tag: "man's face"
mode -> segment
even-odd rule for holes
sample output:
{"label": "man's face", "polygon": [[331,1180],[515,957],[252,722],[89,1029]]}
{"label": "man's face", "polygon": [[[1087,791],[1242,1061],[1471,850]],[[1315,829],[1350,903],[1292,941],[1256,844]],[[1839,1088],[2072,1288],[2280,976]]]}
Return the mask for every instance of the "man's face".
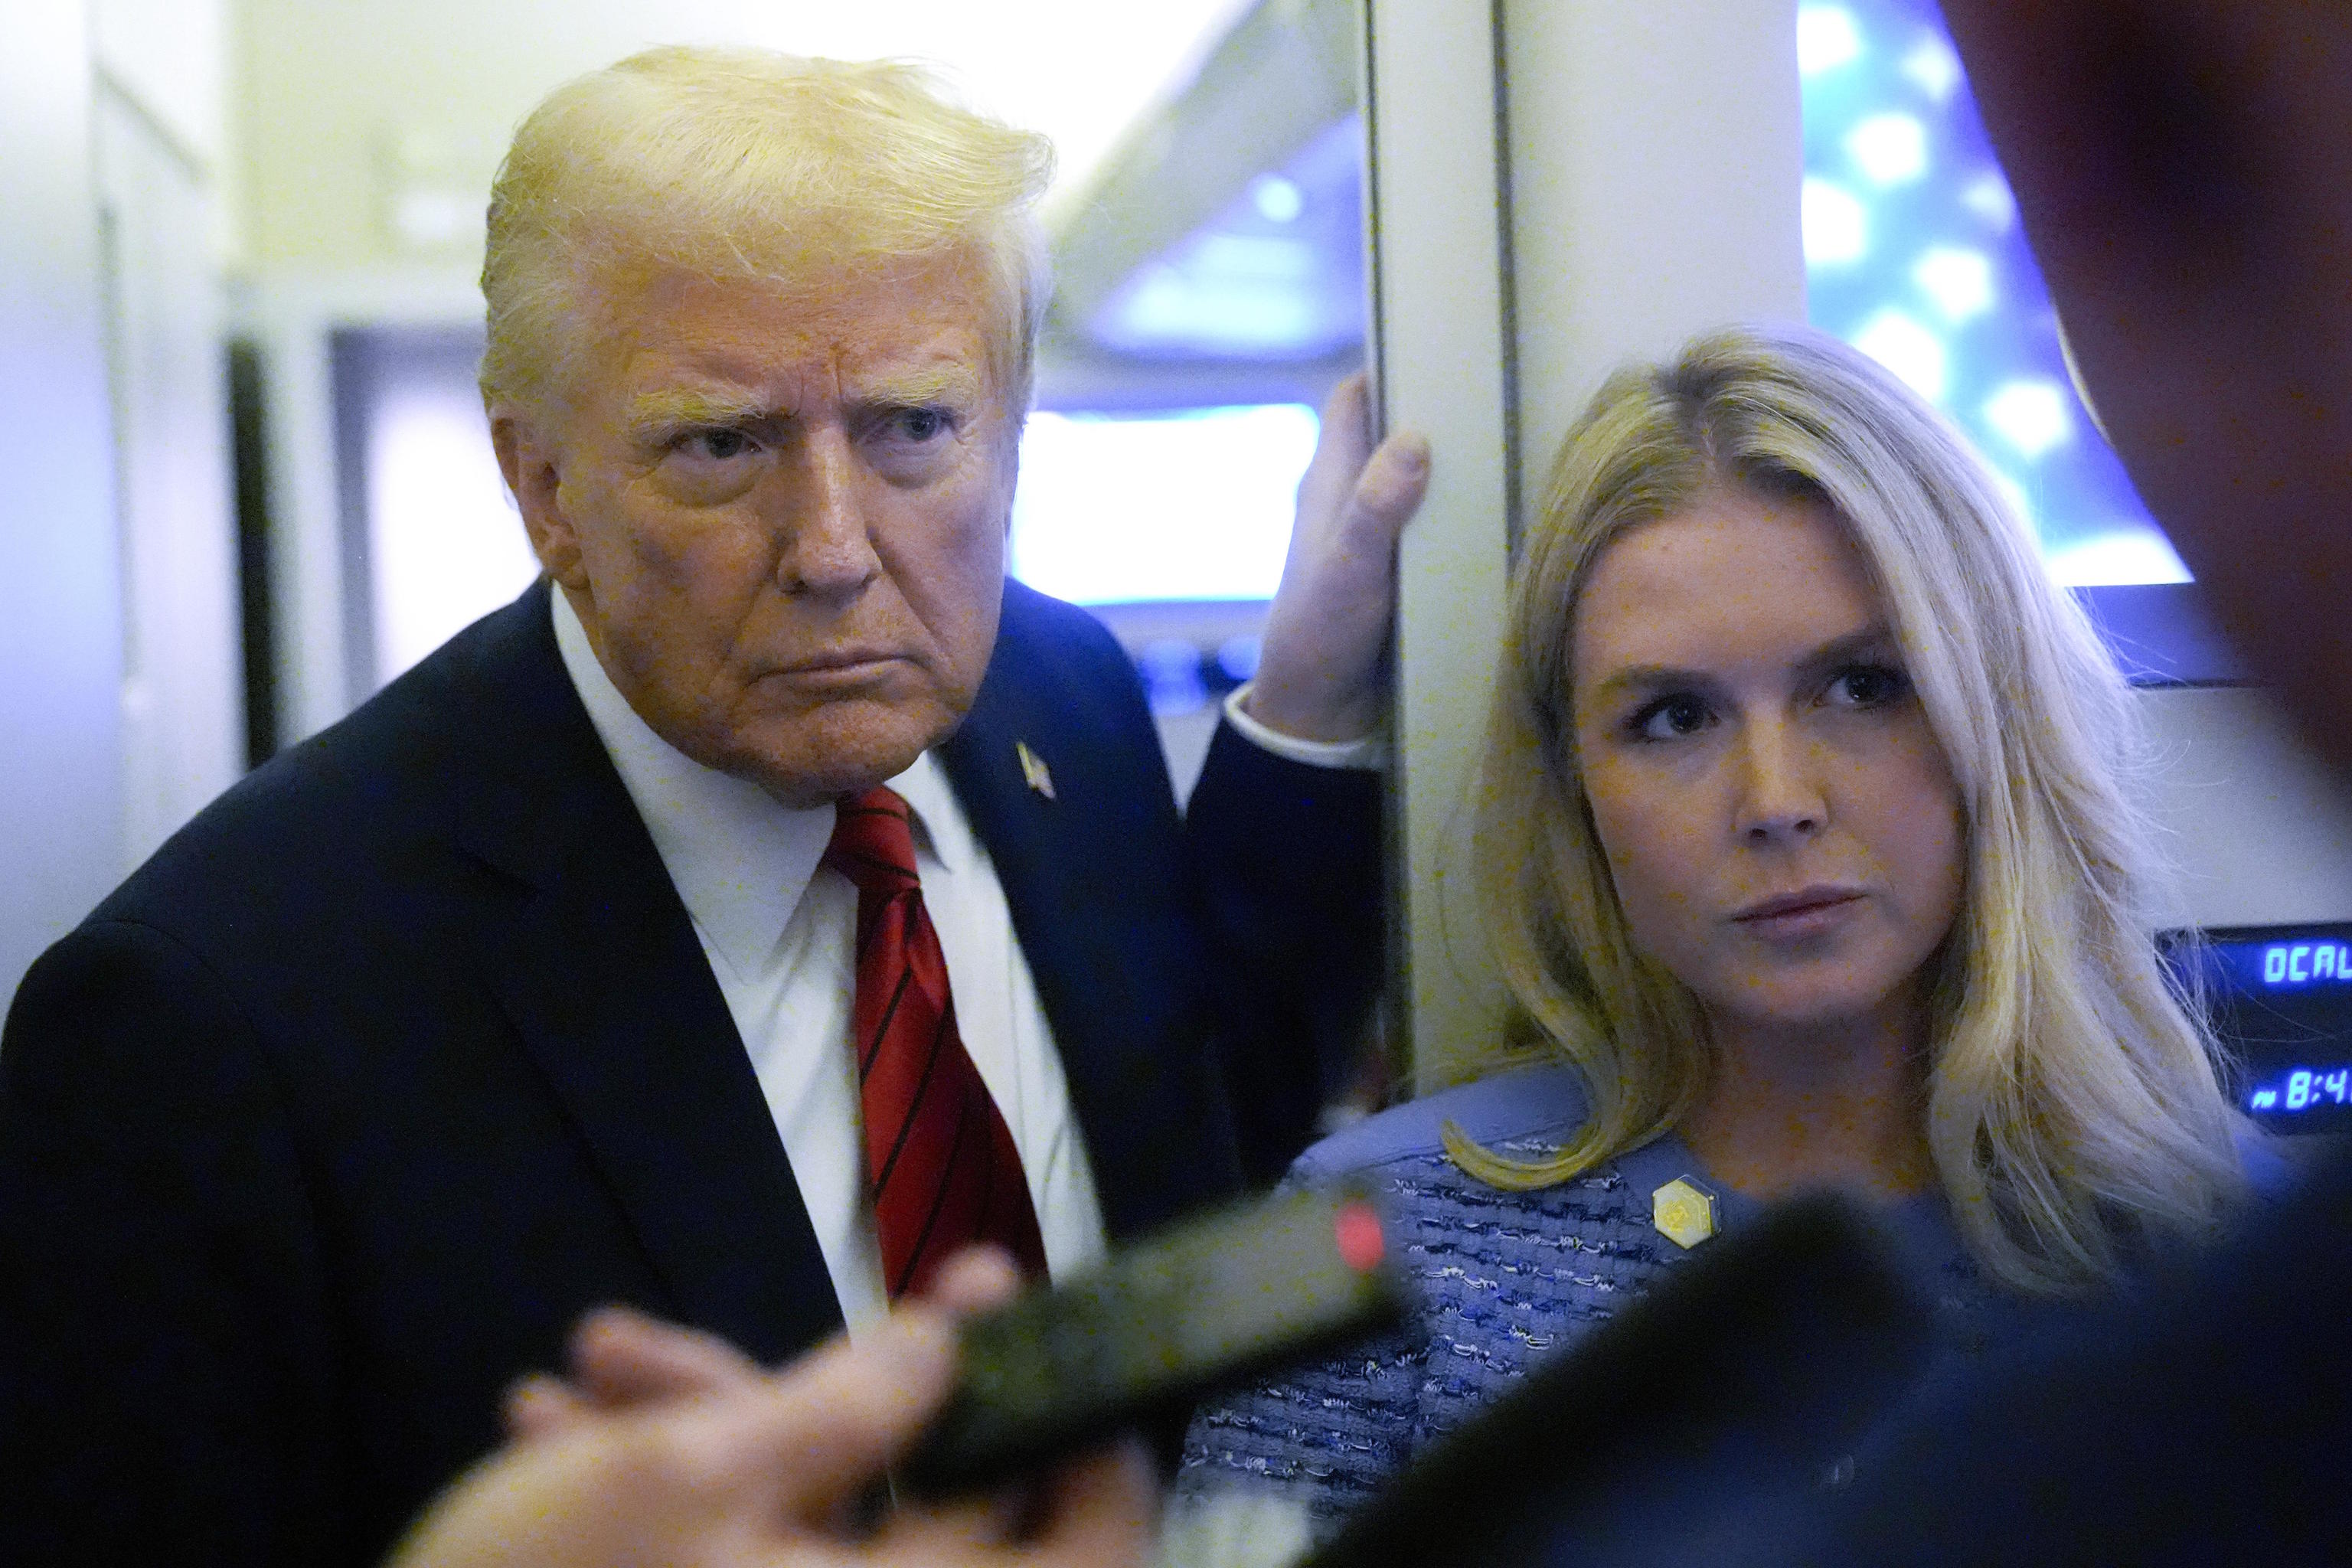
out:
{"label": "man's face", "polygon": [[970,258],[831,277],[796,288],[652,268],[603,281],[601,338],[583,353],[562,406],[540,415],[494,408],[493,439],[543,566],[572,600],[604,667],[637,713],[669,742],[698,761],[758,783],[783,803],[804,807],[881,783],[952,731],[972,702],[995,640],[1018,431],[990,368],[991,292]]}

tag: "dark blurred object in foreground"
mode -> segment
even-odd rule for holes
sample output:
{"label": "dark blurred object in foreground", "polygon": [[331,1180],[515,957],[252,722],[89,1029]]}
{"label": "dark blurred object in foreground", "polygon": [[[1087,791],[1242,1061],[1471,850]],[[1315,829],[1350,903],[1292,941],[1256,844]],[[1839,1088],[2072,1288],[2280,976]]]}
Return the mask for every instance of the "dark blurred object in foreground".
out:
{"label": "dark blurred object in foreground", "polygon": [[1858,1455],[1855,1482],[1769,1562],[1966,1564],[2296,1563],[2344,1562],[2352,1551],[2352,1490],[2343,1477],[2352,1426],[2352,1143],[2337,1143],[2325,1167],[2288,1202],[2264,1209],[2227,1244],[2150,1280],[2137,1300],[2057,1327],[1997,1369],[1906,1411]]}
{"label": "dark blurred object in foreground", "polygon": [[1909,1384],[1928,1355],[1932,1310],[1911,1290],[1876,1227],[1854,1204],[1825,1195],[1789,1203],[1749,1231],[1720,1239],[1657,1291],[1592,1333],[1575,1352],[1529,1375],[1517,1392],[1435,1447],[1311,1560],[1315,1568],[1372,1568],[1381,1564],[1738,1563],[1772,1561],[1763,1550],[1783,1534],[1782,1516],[1801,1513],[1851,1475],[1854,1446]]}

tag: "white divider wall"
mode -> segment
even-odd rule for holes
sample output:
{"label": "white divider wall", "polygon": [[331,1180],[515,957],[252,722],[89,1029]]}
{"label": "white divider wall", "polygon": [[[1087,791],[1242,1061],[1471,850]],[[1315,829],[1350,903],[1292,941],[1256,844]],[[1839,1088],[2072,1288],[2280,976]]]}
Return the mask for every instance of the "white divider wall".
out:
{"label": "white divider wall", "polygon": [[1801,132],[1792,0],[1368,0],[1375,322],[1388,422],[1427,433],[1435,451],[1430,499],[1401,552],[1395,824],[1399,905],[1397,1008],[1423,1088],[1454,1077],[1461,1050],[1490,1036],[1500,1017],[1500,997],[1467,892],[1467,800],[1499,637],[1515,500],[1534,505],[1557,438],[1607,372],[1629,355],[1660,355],[1694,331],[1736,319],[1802,319],[1805,300],[1799,213]]}
{"label": "white divider wall", "polygon": [[1507,172],[1499,139],[1496,8],[1485,0],[1369,0],[1367,20],[1368,223],[1372,235],[1372,311],[1381,395],[1386,424],[1426,434],[1434,451],[1428,498],[1401,546],[1391,851],[1395,923],[1391,945],[1392,1018],[1406,1030],[1417,1077],[1423,1086],[1446,1079],[1447,1042],[1475,1039],[1496,1026],[1500,994],[1478,941],[1467,886],[1465,798],[1496,655],[1507,570],[1512,405],[1507,310]]}
{"label": "white divider wall", "polygon": [[1792,0],[1504,0],[1524,493],[1533,507],[1559,437],[1610,371],[1630,357],[1662,358],[1696,331],[1740,320],[1803,321],[1806,306],[1800,209],[1803,134]]}

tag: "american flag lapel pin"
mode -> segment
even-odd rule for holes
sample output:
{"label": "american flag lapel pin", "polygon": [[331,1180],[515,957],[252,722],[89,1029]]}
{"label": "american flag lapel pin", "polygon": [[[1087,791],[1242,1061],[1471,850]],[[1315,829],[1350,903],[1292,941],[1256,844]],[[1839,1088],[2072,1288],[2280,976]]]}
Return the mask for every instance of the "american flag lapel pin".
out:
{"label": "american flag lapel pin", "polygon": [[1049,769],[1044,760],[1024,741],[1015,740],[1015,752],[1027,786],[1048,801],[1055,799],[1055,793]]}

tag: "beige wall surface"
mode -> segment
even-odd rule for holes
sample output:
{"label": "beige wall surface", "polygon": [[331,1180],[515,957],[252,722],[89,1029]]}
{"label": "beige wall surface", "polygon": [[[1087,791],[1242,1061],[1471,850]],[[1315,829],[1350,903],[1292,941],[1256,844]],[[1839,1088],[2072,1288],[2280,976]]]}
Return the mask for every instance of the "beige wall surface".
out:
{"label": "beige wall surface", "polygon": [[216,0],[94,0],[89,9],[89,39],[95,65],[121,94],[136,100],[143,113],[177,150],[209,175],[226,153],[226,7]]}
{"label": "beige wall surface", "polygon": [[741,43],[848,58],[908,54],[946,63],[976,103],[1054,136],[1061,153],[1063,190],[1080,183],[1146,102],[1182,83],[1249,0],[1167,0],[1151,6],[1104,5],[1087,0],[906,0],[884,8],[795,0],[717,0],[688,9],[633,0],[515,0],[492,5],[457,0],[240,0],[232,19],[232,139],[240,151],[243,254],[257,268],[349,269],[400,261],[478,262],[480,205],[514,123],[553,85],[656,42]]}

